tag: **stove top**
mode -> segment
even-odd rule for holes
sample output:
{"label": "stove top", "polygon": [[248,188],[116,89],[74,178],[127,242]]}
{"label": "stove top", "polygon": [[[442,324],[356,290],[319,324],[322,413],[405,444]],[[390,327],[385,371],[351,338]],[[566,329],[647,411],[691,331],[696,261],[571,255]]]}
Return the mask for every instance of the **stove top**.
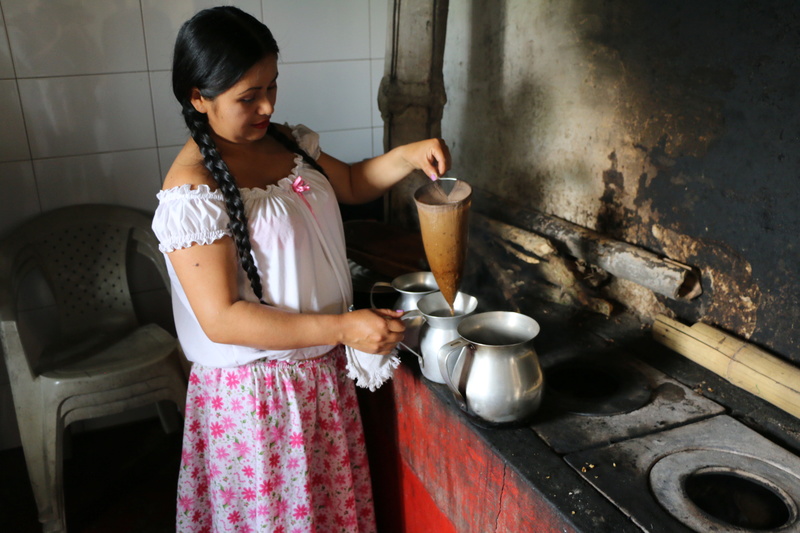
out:
{"label": "stove top", "polygon": [[773,531],[786,533],[800,531],[798,512],[800,500],[800,458],[787,451],[729,416],[722,415],[669,430],[590,450],[579,451],[565,456],[566,462],[648,533]]}
{"label": "stove top", "polygon": [[620,350],[584,345],[583,347],[564,349],[539,355],[545,377],[545,393],[542,408],[531,428],[557,452],[563,454],[604,445],[667,429],[723,413],[724,408],[657,370]]}

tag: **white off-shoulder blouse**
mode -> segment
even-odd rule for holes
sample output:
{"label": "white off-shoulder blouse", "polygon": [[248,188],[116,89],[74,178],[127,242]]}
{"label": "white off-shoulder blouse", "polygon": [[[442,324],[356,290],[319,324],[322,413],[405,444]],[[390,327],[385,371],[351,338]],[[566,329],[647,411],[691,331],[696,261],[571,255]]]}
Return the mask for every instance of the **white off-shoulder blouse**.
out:
{"label": "white off-shoulder blouse", "polygon": [[[346,311],[352,300],[352,289],[340,213],[333,189],[327,179],[297,155],[292,174],[265,188],[240,188],[248,220],[253,253],[263,286],[263,299],[274,307],[291,312],[340,313]],[[164,254],[194,245],[206,245],[230,234],[229,219],[221,192],[202,185],[196,188],[185,185],[157,193],[159,203],[152,226]],[[321,355],[331,350],[334,346],[315,346],[293,350],[259,350],[242,346],[214,343],[203,332],[169,260],[166,261],[172,285],[173,312],[179,339],[188,360],[210,367],[232,367],[263,358],[279,360],[304,359]],[[293,128],[294,137],[302,148],[315,160],[320,154],[318,134],[301,125]],[[257,301],[245,272],[241,268],[238,275],[239,295],[243,300]]]}
{"label": "white off-shoulder blouse", "polygon": [[[270,305],[288,312],[311,313],[346,313],[352,302],[352,282],[347,258],[342,220],[334,191],[327,178],[309,165],[298,155],[290,175],[263,189],[249,188],[240,189],[247,217],[254,259],[261,278],[264,300]],[[260,359],[279,360],[303,360],[327,353],[335,346],[325,345],[289,350],[261,350],[244,346],[216,343],[210,340],[202,329],[189,303],[184,290],[167,256],[172,251],[194,245],[206,245],[230,234],[229,219],[222,193],[207,186],[192,187],[184,185],[157,193],[158,203],[152,226],[164,254],[171,282],[174,319],[180,344],[188,359],[194,363],[217,368],[240,366]],[[346,346],[348,376],[360,386],[374,390],[391,377],[399,362],[395,351],[388,355],[368,354]],[[321,153],[318,134],[301,125],[291,128],[298,145],[316,160]],[[257,301],[244,270],[239,268],[237,283],[240,299]]]}

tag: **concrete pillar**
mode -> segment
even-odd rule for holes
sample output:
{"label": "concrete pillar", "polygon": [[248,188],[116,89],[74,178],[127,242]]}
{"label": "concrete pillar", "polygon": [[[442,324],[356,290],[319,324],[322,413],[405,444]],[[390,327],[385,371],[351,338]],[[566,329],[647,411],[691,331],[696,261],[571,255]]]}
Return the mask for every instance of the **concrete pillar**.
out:
{"label": "concrete pillar", "polygon": [[[442,73],[448,6],[448,0],[394,0],[390,5],[388,23],[385,73],[382,79],[377,102],[384,122],[384,151],[396,146],[441,135],[441,120],[446,98]],[[429,179],[418,172],[399,184],[387,195],[386,214],[387,222],[403,227],[412,228],[417,226],[416,209],[413,201],[413,192]]]}

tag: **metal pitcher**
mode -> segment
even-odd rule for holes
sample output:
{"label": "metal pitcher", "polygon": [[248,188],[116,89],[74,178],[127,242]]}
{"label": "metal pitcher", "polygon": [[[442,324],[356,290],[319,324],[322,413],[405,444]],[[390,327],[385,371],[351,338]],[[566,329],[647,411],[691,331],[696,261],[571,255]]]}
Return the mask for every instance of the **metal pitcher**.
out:
{"label": "metal pitcher", "polygon": [[431,381],[442,384],[446,383],[440,372],[440,364],[438,358],[439,348],[460,336],[457,329],[460,322],[475,311],[478,303],[475,297],[461,292],[457,293],[454,303],[454,314],[451,315],[451,309],[441,292],[437,291],[422,297],[417,304],[417,310],[413,310],[402,316],[403,320],[411,320],[421,317],[424,321],[419,331],[419,346],[416,350],[404,342],[403,346],[417,356],[423,376]]}
{"label": "metal pitcher", "polygon": [[494,311],[473,315],[461,321],[457,329],[460,337],[441,347],[439,352],[440,372],[464,411],[491,425],[503,425],[527,421],[537,410],[541,402],[544,382],[539,360],[532,341],[540,332],[540,326],[534,319],[518,313],[501,311]]}
{"label": "metal pitcher", "polygon": [[404,274],[394,278],[391,283],[383,282],[378,282],[374,283],[370,291],[370,301],[373,308],[377,307],[373,300],[373,296],[377,288],[391,288],[399,294],[393,308],[397,310],[410,311],[417,308],[417,302],[424,296],[438,290],[437,284],[432,272],[426,271],[421,271]]}
{"label": "metal pitcher", "polygon": [[[392,308],[396,310],[415,311],[418,303],[421,298],[438,290],[433,273],[429,271],[420,271],[404,274],[394,278],[391,283],[383,282],[375,282],[370,291],[370,302],[373,309],[377,307],[374,301],[374,295],[377,289],[389,289],[399,294]],[[418,315],[407,319],[405,337],[403,347],[412,351],[412,347],[418,347],[421,328],[425,322],[424,317]]]}

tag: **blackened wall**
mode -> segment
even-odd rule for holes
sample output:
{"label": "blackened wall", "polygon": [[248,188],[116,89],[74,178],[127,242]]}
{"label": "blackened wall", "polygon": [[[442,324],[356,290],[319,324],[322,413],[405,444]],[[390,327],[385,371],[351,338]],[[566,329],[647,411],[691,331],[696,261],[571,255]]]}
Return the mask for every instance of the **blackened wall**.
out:
{"label": "blackened wall", "polygon": [[679,303],[653,294],[633,283],[615,280],[604,290],[648,322],[657,313],[672,314],[690,323],[699,319],[741,336],[777,354],[800,363],[800,252],[798,248],[800,179],[800,2],[789,0],[693,0],[667,2],[654,0],[477,0],[471,3],[450,1],[445,58],[445,82],[448,100],[444,115],[443,135],[451,145],[455,164],[451,173],[511,202],[550,213],[693,266],[701,270],[704,294],[691,302]]}

